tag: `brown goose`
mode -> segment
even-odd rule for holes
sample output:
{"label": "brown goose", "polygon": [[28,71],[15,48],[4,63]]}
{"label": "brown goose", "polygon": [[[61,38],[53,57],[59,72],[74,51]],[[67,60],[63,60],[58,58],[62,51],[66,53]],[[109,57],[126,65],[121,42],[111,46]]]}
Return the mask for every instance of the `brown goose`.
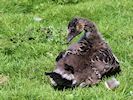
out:
{"label": "brown goose", "polygon": [[51,83],[55,86],[68,87],[79,86],[83,86],[95,84],[99,82],[105,74],[106,75],[112,75],[120,72],[120,68],[119,63],[108,45],[104,40],[98,30],[96,26],[93,22],[86,20],[88,19],[78,18],[74,18],[69,22],[68,29],[68,37],[67,39],[69,43],[74,37],[75,37],[82,32],[84,32],[84,34],[82,38],[76,43],[68,48],[68,50],[60,53],[56,59],[57,63],[56,62],[56,67],[54,71],[49,73],[46,73],[47,76],[48,74],[51,78]]}

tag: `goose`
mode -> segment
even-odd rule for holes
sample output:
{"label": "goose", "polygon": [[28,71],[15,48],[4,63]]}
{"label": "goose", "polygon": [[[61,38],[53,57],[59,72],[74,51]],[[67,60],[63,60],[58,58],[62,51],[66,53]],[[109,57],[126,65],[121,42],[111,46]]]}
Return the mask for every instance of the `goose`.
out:
{"label": "goose", "polygon": [[108,76],[113,75],[120,72],[121,71],[119,62],[113,53],[111,49],[107,43],[105,41],[101,34],[98,30],[96,26],[96,24],[89,20],[82,18],[74,18],[69,22],[68,27],[68,33],[67,40],[69,44],[72,40],[74,38],[79,35],[79,34],[84,32],[84,34],[77,43],[74,44],[69,46],[67,50],[65,51],[60,52],[56,59],[56,68],[51,72],[46,72],[45,74],[49,76],[50,76],[51,82],[53,86],[58,87],[66,88],[78,86],[84,87],[85,86],[90,86],[94,84],[98,84],[102,79],[104,76]]}
{"label": "goose", "polygon": [[[68,51],[73,54],[77,54],[84,55],[84,54],[90,58],[90,61],[94,63],[92,64],[95,64],[95,67],[100,68],[102,68],[98,66],[104,64],[105,66],[104,70],[106,70],[107,72],[106,67],[108,67],[111,68],[112,72],[112,73],[116,71],[116,72],[120,72],[121,71],[120,68],[119,62],[117,58],[113,53],[111,49],[102,36],[100,32],[99,32],[95,23],[83,18],[75,18],[71,20],[68,25],[68,32],[67,41],[69,42],[75,37],[81,33],[83,31],[84,31],[84,35],[82,37],[78,42],[76,45],[78,44],[79,46],[79,48],[76,48],[76,50],[71,47],[65,52],[69,52]],[[107,69],[109,70],[108,68]]]}

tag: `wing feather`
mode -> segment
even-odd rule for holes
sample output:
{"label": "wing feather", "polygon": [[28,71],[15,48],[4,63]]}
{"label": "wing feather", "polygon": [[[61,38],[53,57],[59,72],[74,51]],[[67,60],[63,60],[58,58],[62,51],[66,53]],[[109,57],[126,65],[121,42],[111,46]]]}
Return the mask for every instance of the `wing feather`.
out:
{"label": "wing feather", "polygon": [[119,72],[120,70],[119,62],[117,60],[112,52],[109,48],[104,49],[106,48],[102,49],[98,50],[100,51],[94,52],[96,53],[92,56],[92,60],[94,65],[93,67],[97,69],[102,75],[110,74],[110,75],[114,73],[112,72]]}

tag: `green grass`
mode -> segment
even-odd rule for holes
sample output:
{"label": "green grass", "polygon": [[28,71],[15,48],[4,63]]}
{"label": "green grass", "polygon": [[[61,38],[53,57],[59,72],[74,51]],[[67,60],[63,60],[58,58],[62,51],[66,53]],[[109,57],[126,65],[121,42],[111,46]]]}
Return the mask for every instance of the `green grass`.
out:
{"label": "green grass", "polygon": [[[1,0],[0,3],[0,74],[3,74],[9,78],[8,84],[0,85],[0,100],[63,100],[132,100],[133,96],[130,95],[130,91],[133,91],[133,22],[133,4],[132,0],[79,0],[75,0],[76,2],[69,3],[63,2],[63,0]],[[115,77],[120,81],[120,87],[113,91],[107,90],[104,85],[104,80],[108,79],[106,78],[97,86],[82,88],[77,88],[73,90],[70,89],[62,91],[55,90],[50,86],[50,82],[48,78],[44,76],[44,72],[53,70],[55,66],[55,59],[59,52],[67,48],[69,45],[64,45],[66,38],[67,34],[66,30],[69,20],[73,18],[74,16],[78,16],[88,18],[96,23],[100,31],[108,42],[111,47],[113,51],[120,61],[122,72],[121,74]],[[33,20],[35,16],[39,16],[44,19],[39,22]]]}

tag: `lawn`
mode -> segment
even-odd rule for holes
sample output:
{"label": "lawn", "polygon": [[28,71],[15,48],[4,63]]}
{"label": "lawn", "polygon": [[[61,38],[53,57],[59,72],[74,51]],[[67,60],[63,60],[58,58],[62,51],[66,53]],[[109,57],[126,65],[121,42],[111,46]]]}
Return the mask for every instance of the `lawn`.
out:
{"label": "lawn", "polygon": [[[133,22],[133,0],[66,0],[71,2],[65,2],[62,0],[0,0],[0,100],[133,100],[133,86]],[[105,79],[106,80],[110,78],[106,78],[97,86],[81,88],[69,89],[61,91],[53,89],[50,84],[49,78],[45,77],[43,72],[53,70],[55,66],[55,59],[59,52],[67,48],[69,46],[65,44],[67,33],[67,25],[70,20],[76,16],[87,18],[95,22],[98,26],[99,30],[102,34],[111,47],[114,53],[119,59],[122,71],[119,75],[115,76],[120,82],[120,86],[113,91],[107,89],[104,84]],[[41,21],[37,20],[37,18],[41,18]],[[78,36],[73,42],[78,40]]]}

